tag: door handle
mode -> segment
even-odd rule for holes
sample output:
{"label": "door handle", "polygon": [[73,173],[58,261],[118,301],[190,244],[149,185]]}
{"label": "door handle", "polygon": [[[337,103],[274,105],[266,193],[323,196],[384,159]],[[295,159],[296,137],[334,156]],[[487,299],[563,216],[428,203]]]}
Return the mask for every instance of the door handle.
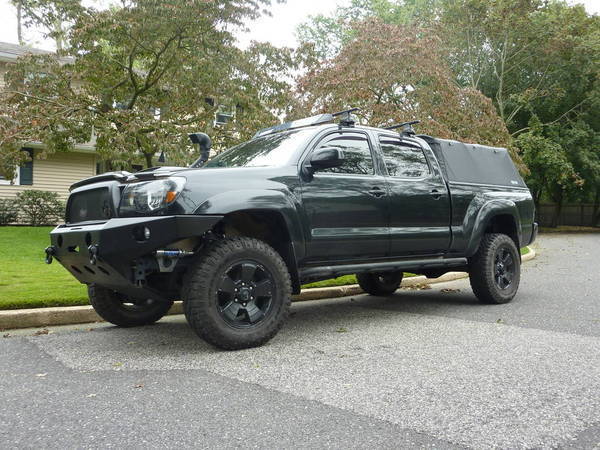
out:
{"label": "door handle", "polygon": [[442,197],[442,193],[441,193],[436,189],[432,189],[430,193],[432,197],[436,200],[438,200]]}
{"label": "door handle", "polygon": [[380,197],[386,195],[386,192],[380,188],[376,186],[375,185],[368,193],[371,195],[376,197]]}

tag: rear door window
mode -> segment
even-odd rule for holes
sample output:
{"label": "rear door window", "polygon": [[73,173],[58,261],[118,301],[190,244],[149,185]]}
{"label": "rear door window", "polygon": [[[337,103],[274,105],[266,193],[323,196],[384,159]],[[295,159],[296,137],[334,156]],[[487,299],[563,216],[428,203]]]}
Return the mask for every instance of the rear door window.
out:
{"label": "rear door window", "polygon": [[422,178],[430,175],[430,169],[426,158],[421,148],[403,142],[399,139],[385,136],[380,136],[379,140],[384,161],[389,176],[404,178]]}

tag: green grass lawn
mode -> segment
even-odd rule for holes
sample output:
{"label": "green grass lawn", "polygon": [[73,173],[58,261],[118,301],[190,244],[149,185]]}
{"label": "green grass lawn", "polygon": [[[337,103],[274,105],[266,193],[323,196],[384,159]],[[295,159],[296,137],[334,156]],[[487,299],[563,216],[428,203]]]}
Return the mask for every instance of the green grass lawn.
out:
{"label": "green grass lawn", "polygon": [[[55,262],[51,265],[46,265],[44,261],[44,248],[49,245],[49,233],[52,227],[0,227],[0,309],[17,309],[53,306],[71,306],[88,304],[86,288],[68,273],[59,263]],[[302,288],[309,288],[339,286],[357,283],[355,275],[347,275],[338,278],[307,284]],[[523,248],[520,253],[525,254],[530,250]],[[406,278],[415,274],[405,274]]]}
{"label": "green grass lawn", "polygon": [[44,261],[44,250],[49,244],[49,233],[52,227],[0,227],[0,309],[17,309],[50,306],[66,306],[88,304],[86,287],[73,278],[59,263],[55,262],[51,265],[46,265]]}

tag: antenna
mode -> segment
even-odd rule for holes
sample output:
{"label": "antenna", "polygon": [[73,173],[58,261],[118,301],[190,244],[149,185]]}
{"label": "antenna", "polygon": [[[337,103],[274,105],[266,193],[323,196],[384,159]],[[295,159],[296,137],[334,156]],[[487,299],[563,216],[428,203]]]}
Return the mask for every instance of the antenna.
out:
{"label": "antenna", "polygon": [[412,121],[406,122],[399,124],[394,125],[387,127],[383,128],[389,130],[397,129],[398,128],[402,128],[402,129],[399,134],[406,135],[414,135],[416,134],[412,126],[412,125],[419,124],[421,120],[416,120]]}
{"label": "antenna", "polygon": [[360,111],[361,108],[355,107],[350,109],[341,111],[331,114],[332,117],[345,116],[341,118],[339,125],[341,127],[354,127],[356,122],[356,118],[352,116],[352,112]]}

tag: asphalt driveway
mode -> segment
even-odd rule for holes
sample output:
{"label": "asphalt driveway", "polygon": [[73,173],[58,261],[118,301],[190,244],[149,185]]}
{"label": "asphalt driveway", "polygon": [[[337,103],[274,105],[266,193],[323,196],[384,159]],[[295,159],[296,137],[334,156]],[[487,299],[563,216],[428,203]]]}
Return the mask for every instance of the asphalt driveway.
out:
{"label": "asphalt driveway", "polygon": [[106,324],[52,329],[50,334],[33,336],[25,331],[0,340],[0,402],[0,441],[6,447],[224,447],[315,448],[413,447],[592,448],[600,443],[600,234],[581,235],[543,235],[538,241],[539,258],[525,265],[520,293],[510,305],[478,305],[466,280],[436,285],[427,290],[402,290],[390,299],[361,296],[294,304],[291,321],[267,347],[236,352],[218,352],[197,339],[180,316],[170,317],[153,326],[122,330]]}

